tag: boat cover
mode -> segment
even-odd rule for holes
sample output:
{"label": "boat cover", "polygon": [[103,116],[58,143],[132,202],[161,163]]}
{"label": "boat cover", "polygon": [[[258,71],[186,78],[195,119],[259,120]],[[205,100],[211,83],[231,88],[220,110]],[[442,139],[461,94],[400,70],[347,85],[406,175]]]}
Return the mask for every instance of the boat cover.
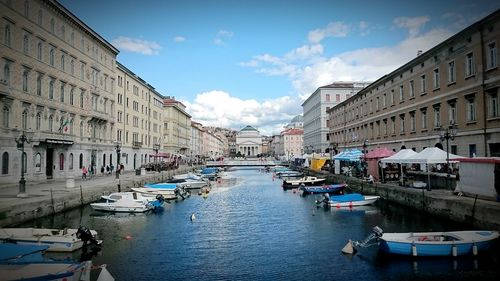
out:
{"label": "boat cover", "polygon": [[331,200],[330,198],[331,201],[341,202],[360,201],[365,200],[364,196],[362,194],[356,193],[350,193],[352,194],[338,195],[334,196],[330,196]]}
{"label": "boat cover", "polygon": [[177,184],[175,183],[157,183],[155,184],[145,184],[144,187],[153,188],[171,189],[175,189],[177,188]]}

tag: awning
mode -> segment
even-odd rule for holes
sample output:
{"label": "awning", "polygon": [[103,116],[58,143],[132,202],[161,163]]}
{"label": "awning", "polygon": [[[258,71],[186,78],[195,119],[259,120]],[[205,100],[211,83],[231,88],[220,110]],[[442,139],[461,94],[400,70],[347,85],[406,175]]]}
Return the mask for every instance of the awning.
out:
{"label": "awning", "polygon": [[368,152],[363,158],[368,159],[372,159],[385,158],[391,156],[395,154],[395,152],[385,147],[378,147],[373,150]]}
{"label": "awning", "polygon": [[359,161],[363,154],[361,150],[357,149],[353,149],[351,150],[346,150],[334,156],[333,157],[334,160],[345,161],[351,161],[356,162],[354,161]]}

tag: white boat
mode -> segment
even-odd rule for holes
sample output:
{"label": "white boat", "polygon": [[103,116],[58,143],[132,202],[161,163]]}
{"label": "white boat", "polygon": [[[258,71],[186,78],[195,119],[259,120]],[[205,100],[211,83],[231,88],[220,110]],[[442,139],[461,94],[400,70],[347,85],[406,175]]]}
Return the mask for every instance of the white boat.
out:
{"label": "white boat", "polygon": [[98,233],[94,230],[89,230],[83,226],[77,229],[52,229],[30,228],[0,228],[0,240],[5,241],[11,241],[19,244],[36,245],[48,245],[49,247],[46,251],[63,252],[72,252],[83,247],[83,245],[89,242],[99,243],[96,239]]}
{"label": "white boat", "polygon": [[135,192],[116,192],[108,195],[102,195],[101,198],[110,202],[112,202],[127,198],[138,202],[142,202],[145,200],[151,202],[155,201],[157,200],[155,196],[156,195],[148,195],[143,193]]}
{"label": "white boat", "polygon": [[150,201],[147,199],[143,199],[142,201],[131,198],[122,198],[115,201],[111,201],[95,203],[90,204],[93,209],[97,211],[111,212],[134,213],[142,213],[147,212],[153,210],[157,208],[161,208],[164,202],[164,197],[158,194],[155,201]]}
{"label": "white boat", "polygon": [[325,195],[325,199],[324,202],[330,207],[334,207],[338,208],[343,207],[350,207],[363,206],[372,204],[378,200],[381,196],[376,196],[364,195],[357,193],[350,193],[352,194],[337,195],[333,196],[329,196]]}
{"label": "white boat", "polygon": [[209,185],[209,181],[205,179],[196,180],[188,178],[174,178],[166,181],[165,183],[175,183],[179,185],[181,187],[185,189],[199,189]]}
{"label": "white boat", "polygon": [[299,179],[291,180],[283,180],[283,185],[282,185],[284,189],[291,188],[297,188],[302,184],[307,186],[316,185],[320,185],[324,183],[326,179],[322,178],[319,178],[310,176],[306,176]]}
{"label": "white boat", "polygon": [[180,188],[178,184],[174,183],[157,183],[155,184],[146,184],[141,188],[132,188],[133,191],[139,192],[144,194],[153,195],[157,195],[159,194],[163,196],[165,200],[174,200],[178,198],[178,195],[184,199],[188,194],[183,188]]}

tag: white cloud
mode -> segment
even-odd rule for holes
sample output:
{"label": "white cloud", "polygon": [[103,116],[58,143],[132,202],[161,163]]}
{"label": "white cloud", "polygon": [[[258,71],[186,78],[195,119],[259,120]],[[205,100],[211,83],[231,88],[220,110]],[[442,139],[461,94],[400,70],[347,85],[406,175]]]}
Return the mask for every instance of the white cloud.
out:
{"label": "white cloud", "polygon": [[181,43],[185,41],[186,39],[185,37],[181,36],[177,36],[173,38],[173,41],[177,43]]}
{"label": "white cloud", "polygon": [[309,32],[308,37],[309,41],[312,43],[317,43],[321,42],[324,38],[331,37],[346,37],[350,30],[350,26],[342,22],[331,22],[324,28],[320,29],[316,29],[312,31]]}
{"label": "white cloud", "polygon": [[188,101],[182,101],[186,106],[187,111],[192,115],[192,119],[208,126],[216,126],[236,129],[240,129],[244,126],[249,125],[255,126],[260,130],[261,134],[267,135],[271,135],[282,131],[282,126],[290,122],[293,117],[300,113],[300,108],[296,105],[301,102],[296,98],[288,96],[263,101],[259,101],[252,99],[245,100],[232,96],[227,92],[215,90],[198,94],[196,98],[192,103]]}
{"label": "white cloud", "polygon": [[225,41],[230,38],[233,37],[234,33],[232,31],[224,30],[219,30],[217,33],[216,37],[214,39],[214,44],[222,46],[223,45],[225,45]]}
{"label": "white cloud", "polygon": [[394,24],[398,27],[403,28],[407,28],[409,32],[410,37],[414,37],[417,36],[420,31],[421,27],[427,22],[431,19],[427,16],[421,16],[419,17],[412,17],[414,18],[406,17],[399,17],[394,19]]}
{"label": "white cloud", "polygon": [[139,53],[145,55],[155,55],[159,54],[161,47],[157,42],[151,41],[120,36],[112,41],[112,44],[117,48],[123,51],[123,50],[133,52]]}

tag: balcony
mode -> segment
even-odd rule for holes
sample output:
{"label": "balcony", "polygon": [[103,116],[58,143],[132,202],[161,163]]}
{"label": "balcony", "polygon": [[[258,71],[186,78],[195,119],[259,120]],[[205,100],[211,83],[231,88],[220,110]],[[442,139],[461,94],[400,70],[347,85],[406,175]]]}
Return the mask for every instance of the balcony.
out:
{"label": "balcony", "polygon": [[138,141],[133,141],[132,144],[132,148],[134,149],[138,149],[142,147],[143,143]]}

